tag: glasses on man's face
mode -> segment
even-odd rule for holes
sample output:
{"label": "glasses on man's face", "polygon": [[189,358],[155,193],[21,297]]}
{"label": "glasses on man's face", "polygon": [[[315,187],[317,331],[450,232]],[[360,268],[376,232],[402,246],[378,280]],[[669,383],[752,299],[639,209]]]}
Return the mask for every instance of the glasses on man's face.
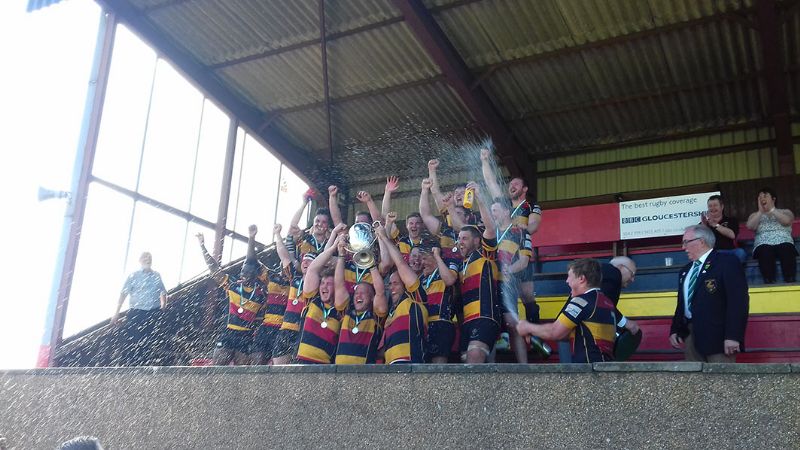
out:
{"label": "glasses on man's face", "polygon": [[700,237],[697,237],[692,239],[686,240],[682,240],[682,244],[684,247],[688,244],[694,241],[701,239]]}
{"label": "glasses on man's face", "polygon": [[620,266],[626,269],[626,270],[630,272],[631,276],[631,280],[635,279],[635,272],[627,266],[626,265],[622,265]]}

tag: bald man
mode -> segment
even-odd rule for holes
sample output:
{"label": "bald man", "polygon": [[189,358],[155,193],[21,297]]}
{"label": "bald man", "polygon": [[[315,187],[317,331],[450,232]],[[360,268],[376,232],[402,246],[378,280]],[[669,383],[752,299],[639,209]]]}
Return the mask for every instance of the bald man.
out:
{"label": "bald man", "polygon": [[[619,301],[620,294],[622,289],[627,287],[634,281],[637,268],[636,264],[631,258],[624,256],[618,256],[601,265],[602,277],[601,290],[613,303],[616,308]],[[625,317],[618,309],[615,309],[615,315],[618,319],[616,327],[628,329],[631,334],[636,334],[640,328],[636,322]]]}

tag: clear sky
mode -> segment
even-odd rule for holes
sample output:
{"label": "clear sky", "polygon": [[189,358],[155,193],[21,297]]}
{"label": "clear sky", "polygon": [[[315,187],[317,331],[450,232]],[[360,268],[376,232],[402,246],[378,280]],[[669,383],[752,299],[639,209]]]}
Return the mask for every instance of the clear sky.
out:
{"label": "clear sky", "polygon": [[0,141],[2,146],[0,174],[4,211],[0,231],[3,241],[2,283],[4,291],[0,305],[0,368],[31,367],[35,362],[42,333],[45,309],[50,293],[55,259],[60,241],[61,225],[66,204],[63,200],[36,201],[38,186],[69,191],[73,164],[79,135],[96,37],[100,8],[91,0],[72,0],[32,13],[26,13],[26,0],[5,0],[0,3],[0,40],[4,61],[0,76]]}

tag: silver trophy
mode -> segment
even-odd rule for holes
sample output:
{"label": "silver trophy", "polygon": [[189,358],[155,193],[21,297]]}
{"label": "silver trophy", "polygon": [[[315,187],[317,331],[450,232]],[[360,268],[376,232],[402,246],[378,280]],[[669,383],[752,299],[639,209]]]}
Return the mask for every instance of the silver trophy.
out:
{"label": "silver trophy", "polygon": [[348,252],[353,253],[353,262],[359,269],[368,269],[374,266],[375,260],[374,252],[372,247],[376,241],[373,229],[373,225],[366,223],[356,223],[349,229],[348,236],[348,244],[346,248]]}

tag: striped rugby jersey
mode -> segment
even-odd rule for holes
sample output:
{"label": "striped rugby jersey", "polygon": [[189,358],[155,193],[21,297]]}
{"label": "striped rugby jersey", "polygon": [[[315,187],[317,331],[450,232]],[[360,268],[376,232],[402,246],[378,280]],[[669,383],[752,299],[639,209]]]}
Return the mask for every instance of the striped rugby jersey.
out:
{"label": "striped rugby jersey", "polygon": [[614,304],[598,288],[594,288],[579,296],[569,299],[564,306],[556,319],[560,323],[572,331],[571,336],[573,340],[572,347],[572,362],[584,363],[609,361],[613,360],[613,351],[616,335],[616,321]]}
{"label": "striped rugby jersey", "polygon": [[[266,291],[263,284],[257,279],[254,281],[252,286],[245,286],[239,276],[235,275],[225,275],[219,286],[225,288],[229,303],[227,323],[227,329],[239,331],[250,331],[254,329],[256,324],[256,317],[261,309],[266,300]],[[240,307],[242,310],[241,314],[239,311]]]}
{"label": "striped rugby jersey", "polygon": [[303,275],[292,263],[286,269],[286,276],[291,279],[290,286],[282,322],[280,330],[299,331],[302,320],[302,314],[306,305],[306,300],[302,295]]}
{"label": "striped rugby jersey", "polygon": [[427,325],[428,313],[427,313],[425,292],[418,281],[412,286],[407,288],[403,299],[391,308],[385,324],[384,335],[384,358],[387,365],[397,362],[423,363],[425,354],[425,338],[427,331]]}
{"label": "striped rugby jersey", "polygon": [[498,300],[498,271],[494,260],[496,251],[496,240],[481,238],[481,250],[475,251],[466,257],[459,272],[459,279],[461,283],[461,302],[463,306],[463,317],[464,323],[480,318],[487,318],[499,322],[498,313],[496,307]]}
{"label": "striped rugby jersey", "polygon": [[264,315],[262,324],[269,327],[280,328],[282,324],[288,296],[290,283],[284,272],[271,272],[263,267],[258,279],[267,285],[267,300],[264,306]]}
{"label": "striped rugby jersey", "polygon": [[335,354],[343,312],[336,310],[333,304],[325,305],[319,296],[319,290],[303,294],[308,303],[303,315],[303,319],[297,355],[297,360],[306,364],[331,364],[334,360]]}
{"label": "striped rugby jersey", "polygon": [[370,310],[359,314],[352,305],[352,296],[351,304],[342,320],[335,360],[335,364],[375,364],[377,352],[383,333],[382,324],[385,318],[378,317]]}

